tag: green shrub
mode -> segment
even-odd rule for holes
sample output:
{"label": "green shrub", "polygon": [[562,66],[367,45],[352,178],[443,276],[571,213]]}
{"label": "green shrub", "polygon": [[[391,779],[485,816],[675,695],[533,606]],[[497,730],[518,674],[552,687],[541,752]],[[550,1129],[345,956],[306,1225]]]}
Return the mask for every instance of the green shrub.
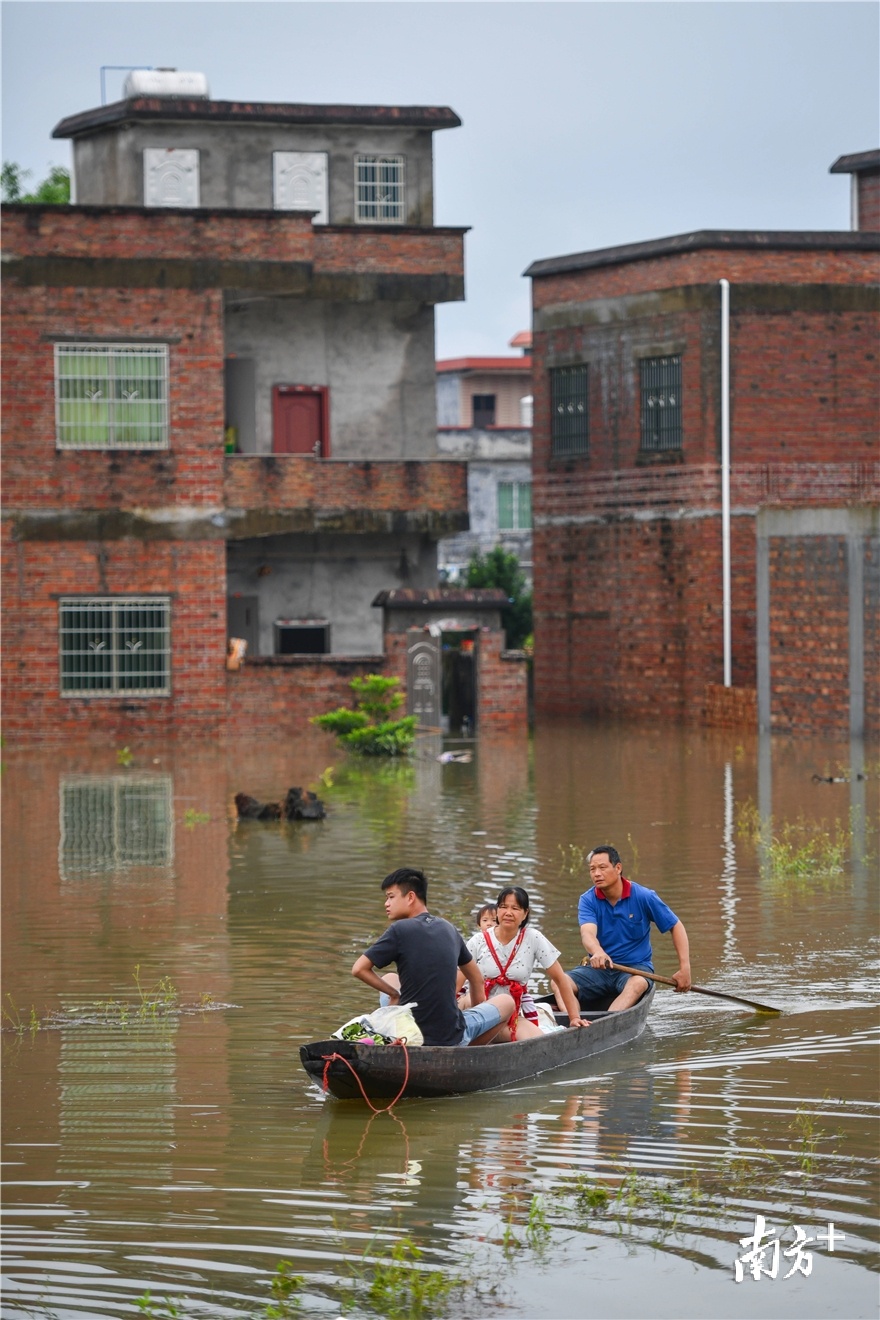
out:
{"label": "green shrub", "polygon": [[527,588],[527,581],[515,554],[506,552],[501,545],[497,545],[484,557],[478,552],[474,554],[468,564],[466,572],[466,585],[470,588],[499,588],[505,591],[509,604],[501,610],[502,625],[506,632],[507,646],[512,649],[522,649],[533,631],[532,595]]}
{"label": "green shrub", "polygon": [[334,733],[341,744],[361,755],[394,757],[408,754],[415,737],[416,717],[408,715],[395,720],[389,716],[403,703],[403,696],[398,690],[399,679],[372,674],[351,680],[350,686],[357,699],[356,709],[340,708],[311,718],[311,722]]}

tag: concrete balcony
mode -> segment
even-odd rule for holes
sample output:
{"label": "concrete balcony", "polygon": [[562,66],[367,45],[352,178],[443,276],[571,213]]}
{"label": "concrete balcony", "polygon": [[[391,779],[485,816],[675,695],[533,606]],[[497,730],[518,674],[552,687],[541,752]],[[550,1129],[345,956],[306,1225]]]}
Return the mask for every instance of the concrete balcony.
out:
{"label": "concrete balcony", "polygon": [[224,519],[229,540],[288,533],[422,533],[436,538],[468,528],[467,469],[464,463],[449,460],[359,461],[278,455],[267,456],[237,455],[224,459]]}

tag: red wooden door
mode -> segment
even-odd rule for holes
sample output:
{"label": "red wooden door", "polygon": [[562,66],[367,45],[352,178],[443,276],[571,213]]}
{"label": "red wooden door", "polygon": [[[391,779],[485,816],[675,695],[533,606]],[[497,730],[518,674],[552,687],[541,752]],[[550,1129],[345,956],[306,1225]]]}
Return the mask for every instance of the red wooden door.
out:
{"label": "red wooden door", "polygon": [[274,393],[273,424],[273,452],[281,454],[309,454],[317,457],[326,456],[326,391],[293,386],[276,386]]}

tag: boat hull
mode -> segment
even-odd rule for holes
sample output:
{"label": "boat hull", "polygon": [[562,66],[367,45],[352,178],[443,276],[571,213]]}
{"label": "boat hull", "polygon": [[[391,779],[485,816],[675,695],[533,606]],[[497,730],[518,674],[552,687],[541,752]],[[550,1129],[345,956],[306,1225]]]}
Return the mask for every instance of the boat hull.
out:
{"label": "boat hull", "polygon": [[409,1097],[433,1097],[492,1089],[512,1084],[617,1047],[637,1038],[644,1030],[653,997],[653,986],[634,1007],[615,1013],[603,1012],[590,1015],[591,1025],[517,1042],[479,1046],[421,1047],[405,1051],[402,1046],[376,1046],[334,1039],[312,1042],[300,1047],[300,1058],[307,1073],[338,1099],[392,1099],[400,1094]]}

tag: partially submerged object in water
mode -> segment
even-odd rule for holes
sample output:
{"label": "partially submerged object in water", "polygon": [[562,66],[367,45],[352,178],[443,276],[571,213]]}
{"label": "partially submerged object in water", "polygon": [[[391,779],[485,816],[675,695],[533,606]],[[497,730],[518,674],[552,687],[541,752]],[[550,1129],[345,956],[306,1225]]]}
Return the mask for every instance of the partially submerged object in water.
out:
{"label": "partially submerged object in water", "polygon": [[237,793],[234,800],[239,819],[275,820],[315,820],[325,818],[326,811],[322,801],[312,792],[298,787],[289,788],[283,803],[276,802],[262,803],[244,793]]}

